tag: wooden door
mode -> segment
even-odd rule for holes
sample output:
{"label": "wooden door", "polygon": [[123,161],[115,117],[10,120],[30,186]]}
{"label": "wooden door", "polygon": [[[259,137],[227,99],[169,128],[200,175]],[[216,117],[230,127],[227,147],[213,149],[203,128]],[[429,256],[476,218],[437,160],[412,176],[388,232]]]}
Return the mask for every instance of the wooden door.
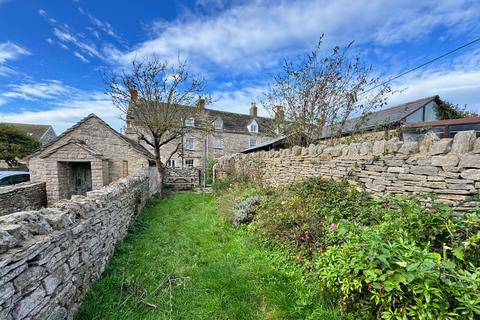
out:
{"label": "wooden door", "polygon": [[73,177],[73,194],[80,195],[85,195],[87,191],[92,191],[92,186],[91,167],[90,162],[80,162],[78,163],[72,163]]}

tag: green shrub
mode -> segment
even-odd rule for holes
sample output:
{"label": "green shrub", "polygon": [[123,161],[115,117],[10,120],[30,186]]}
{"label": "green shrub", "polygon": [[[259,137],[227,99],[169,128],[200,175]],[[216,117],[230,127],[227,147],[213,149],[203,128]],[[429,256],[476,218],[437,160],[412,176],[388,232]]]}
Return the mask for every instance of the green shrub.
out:
{"label": "green shrub", "polygon": [[264,239],[271,241],[279,245],[295,248],[301,256],[310,256],[314,253],[324,251],[328,244],[326,234],[332,223],[339,218],[356,215],[363,216],[362,205],[368,201],[368,195],[351,187],[347,181],[337,181],[318,178],[309,178],[300,183],[296,183],[286,187],[265,189],[265,195],[262,199],[255,219],[251,227],[253,231]]}
{"label": "green shrub", "polygon": [[338,221],[335,229],[328,234],[333,244],[326,252],[318,257],[316,264],[319,282],[336,295],[342,312],[356,319],[380,318],[385,319],[473,319],[480,314],[480,268],[478,268],[478,242],[480,231],[479,217],[476,213],[454,219],[449,208],[440,204],[429,205],[425,197],[388,197],[384,199],[370,201],[369,207],[376,222],[366,226],[359,225],[355,221],[345,220]]}
{"label": "green shrub", "polygon": [[382,229],[383,225],[367,228],[356,238],[346,242],[342,245],[332,247],[319,257],[317,263],[319,281],[337,296],[341,311],[352,316],[356,319],[369,319],[373,318],[396,319],[473,319],[480,314],[480,269],[471,264],[462,269],[463,261],[459,261],[450,250],[443,255],[420,245],[414,241],[394,237],[390,240],[388,234]]}
{"label": "green shrub", "polygon": [[435,201],[430,196],[398,197],[387,196],[380,199],[370,199],[368,195],[356,189],[346,181],[336,181],[311,178],[285,187],[264,189],[259,207],[249,229],[268,243],[289,249],[293,258],[302,263],[306,272],[317,279],[319,291],[329,293],[336,298],[344,318],[359,319],[480,319],[480,216],[479,212],[455,218],[450,208]]}

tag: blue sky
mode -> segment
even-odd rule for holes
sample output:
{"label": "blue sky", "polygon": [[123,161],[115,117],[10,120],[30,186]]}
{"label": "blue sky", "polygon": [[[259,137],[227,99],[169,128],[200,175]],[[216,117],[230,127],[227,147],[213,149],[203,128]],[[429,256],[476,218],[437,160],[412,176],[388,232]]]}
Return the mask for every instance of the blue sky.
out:
{"label": "blue sky", "polygon": [[[93,111],[119,130],[123,126],[118,113],[104,93],[103,70],[119,70],[128,66],[133,58],[141,59],[155,54],[167,60],[175,59],[178,54],[188,59],[192,68],[206,76],[209,90],[216,99],[214,108],[230,111],[248,113],[249,104],[258,99],[273,74],[277,73],[283,57],[293,57],[311,50],[322,33],[326,36],[325,49],[355,41],[355,50],[365,62],[372,65],[376,73],[386,78],[413,67],[480,36],[480,1],[457,0],[433,1],[340,0],[336,1],[312,0],[232,0],[150,1],[36,0],[0,0],[0,121],[53,124],[58,134]],[[392,84],[403,91],[390,98],[390,105],[435,94],[480,112],[480,42],[438,62],[399,79]]]}

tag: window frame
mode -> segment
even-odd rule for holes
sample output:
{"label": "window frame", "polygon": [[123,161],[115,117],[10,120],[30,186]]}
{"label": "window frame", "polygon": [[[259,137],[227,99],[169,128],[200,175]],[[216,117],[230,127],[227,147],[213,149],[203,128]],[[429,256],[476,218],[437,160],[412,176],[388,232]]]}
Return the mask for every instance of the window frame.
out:
{"label": "window frame", "polygon": [[[214,129],[217,130],[223,130],[223,120],[219,118],[218,118],[214,120]],[[219,124],[219,126],[216,125]]]}
{"label": "window frame", "polygon": [[[194,166],[194,159],[185,159],[185,167],[189,168],[193,168]],[[187,163],[190,162],[191,162],[191,164]]]}
{"label": "window frame", "polygon": [[[194,148],[194,138],[192,137],[186,137],[184,141],[184,149],[187,150],[192,150],[193,152]],[[189,147],[190,145],[186,142],[190,140],[191,140],[191,147]]]}
{"label": "window frame", "polygon": [[174,159],[169,159],[166,164],[166,167],[171,168],[175,168],[176,166],[176,160]]}
{"label": "window frame", "polygon": [[187,127],[194,127],[195,125],[195,119],[192,117],[186,117],[184,121],[184,125]]}
{"label": "window frame", "polygon": [[248,126],[248,129],[250,133],[258,133],[259,129],[259,126],[256,120],[252,120]]}
{"label": "window frame", "polygon": [[[250,148],[258,146],[257,145],[257,139],[255,137],[251,137],[249,140],[249,146]],[[252,143],[253,140],[253,145]]]}
{"label": "window frame", "polygon": [[[222,138],[213,136],[212,139],[212,148],[215,149],[223,149],[224,147],[223,143],[223,139]],[[218,143],[218,144],[216,143],[217,141]]]}

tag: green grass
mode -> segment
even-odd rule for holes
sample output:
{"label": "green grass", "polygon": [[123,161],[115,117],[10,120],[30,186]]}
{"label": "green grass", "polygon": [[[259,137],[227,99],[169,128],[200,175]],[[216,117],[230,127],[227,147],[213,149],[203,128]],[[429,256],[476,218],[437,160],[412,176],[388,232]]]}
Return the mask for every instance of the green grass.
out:
{"label": "green grass", "polygon": [[312,298],[312,290],[303,278],[299,268],[289,263],[282,254],[261,246],[253,240],[245,229],[234,229],[220,218],[217,207],[217,201],[213,195],[182,192],[164,200],[156,201],[142,213],[132,231],[120,244],[101,279],[93,286],[82,305],[76,319],[230,319],[307,319],[309,315],[314,314],[310,319],[338,319],[336,312],[323,305],[321,300]]}

